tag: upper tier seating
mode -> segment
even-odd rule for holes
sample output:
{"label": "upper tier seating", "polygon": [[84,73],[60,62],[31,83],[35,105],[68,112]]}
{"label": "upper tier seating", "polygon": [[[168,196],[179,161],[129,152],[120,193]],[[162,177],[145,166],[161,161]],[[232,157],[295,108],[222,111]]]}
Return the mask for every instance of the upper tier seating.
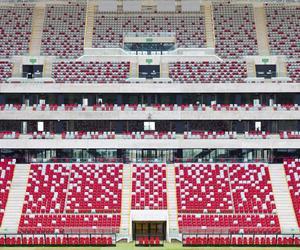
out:
{"label": "upper tier seating", "polygon": [[300,29],[299,25],[300,21],[300,6],[290,6],[282,4],[267,4],[265,5],[267,20],[268,34],[271,53],[274,55],[283,55],[296,58],[299,58],[300,54],[300,46],[299,42],[300,38]]}
{"label": "upper tier seating", "polygon": [[122,165],[108,164],[101,165],[97,164],[83,164],[77,165],[73,164],[71,171],[68,187],[66,206],[66,213],[88,213],[111,212],[120,212],[121,206],[122,182],[122,171],[123,167]]}
{"label": "upper tier seating", "polygon": [[53,5],[49,4],[46,8],[42,39],[42,45],[41,50],[43,55],[55,56],[62,57],[77,57],[83,54],[84,41],[85,21],[86,8],[85,5],[75,4],[62,5],[60,4]]}
{"label": "upper tier seating", "polygon": [[271,184],[268,168],[265,164],[191,164],[185,165],[181,164],[176,169],[176,183],[178,207],[179,212],[214,213],[260,213],[264,214],[276,212],[276,209]]}
{"label": "upper tier seating", "polygon": [[290,192],[293,203],[295,214],[298,221],[299,228],[300,226],[300,159],[295,159],[297,160],[292,160],[284,161],[284,166],[286,174],[286,176]]}
{"label": "upper tier seating", "polygon": [[287,67],[288,77],[290,77],[292,82],[296,83],[300,83],[300,61],[290,61],[288,62],[287,63]]}
{"label": "upper tier seating", "polygon": [[1,189],[0,196],[0,227],[1,225],[4,214],[6,205],[8,199],[9,191],[10,190],[14,172],[15,164],[15,160],[13,160],[1,159],[0,164],[0,191]]}
{"label": "upper tier seating", "polygon": [[251,55],[258,55],[258,49],[256,35],[256,31],[253,13],[253,9],[252,5],[240,4],[225,4],[214,4],[213,7],[214,23],[216,42],[216,53],[222,57],[227,58],[233,58]]}
{"label": "upper tier seating", "polygon": [[120,225],[120,219],[121,219],[119,214],[31,214],[27,215],[22,215],[20,221],[18,233],[33,233],[37,234],[42,233],[64,233],[72,232],[76,233],[76,231],[81,233],[98,232],[100,233],[105,232],[109,233],[118,232]]}
{"label": "upper tier seating", "polygon": [[72,62],[61,62],[53,64],[52,76],[57,83],[125,83],[127,78],[129,77],[130,63],[128,62],[86,62],[74,61]]}
{"label": "upper tier seating", "polygon": [[31,5],[22,5],[18,4],[13,6],[1,6],[0,9],[0,57],[8,57],[16,55],[24,55],[28,54],[31,31],[32,20],[33,8]]}
{"label": "upper tier seating", "polygon": [[221,214],[207,215],[209,214],[184,214],[179,216],[178,220],[180,231],[194,233],[192,232],[205,233],[214,233],[222,232],[226,234],[229,233],[271,233],[279,233],[280,229],[279,220],[277,215],[259,214]]}
{"label": "upper tier seating", "polygon": [[[6,82],[7,79],[12,77],[12,67],[13,67],[11,63],[6,61],[0,61],[0,83]],[[1,47],[2,45],[2,44],[0,45]]]}
{"label": "upper tier seating", "polygon": [[109,14],[98,12],[95,17],[93,40],[93,47],[108,48],[123,47],[123,35],[127,32],[138,33],[136,32],[145,33],[154,33],[154,37],[156,33],[166,32],[168,33],[175,32],[176,41],[179,47],[205,47],[205,32],[204,17],[199,14],[191,14],[187,15],[170,13],[145,13],[141,14],[131,13],[123,13]]}
{"label": "upper tier seating", "polygon": [[166,172],[166,164],[140,164],[138,165],[134,164],[132,168],[132,196],[131,209],[142,209],[144,210],[149,209],[167,209],[167,195]]}
{"label": "upper tier seating", "polygon": [[246,62],[242,61],[207,62],[178,62],[169,64],[169,76],[174,82],[183,83],[244,83],[247,76]]}

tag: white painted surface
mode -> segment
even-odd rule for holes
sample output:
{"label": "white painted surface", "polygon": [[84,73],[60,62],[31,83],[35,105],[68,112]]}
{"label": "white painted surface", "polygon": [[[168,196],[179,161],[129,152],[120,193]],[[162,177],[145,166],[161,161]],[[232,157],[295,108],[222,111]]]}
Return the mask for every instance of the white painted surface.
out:
{"label": "white painted surface", "polygon": [[233,148],[239,149],[241,148],[246,149],[250,148],[251,149],[257,148],[258,149],[300,149],[300,140],[294,139],[295,140],[283,139],[279,139],[278,135],[275,139],[208,139],[185,139],[181,138],[175,139],[97,139],[77,139],[63,140],[58,136],[54,139],[43,139],[39,140],[27,139],[0,139],[0,148],[13,149],[29,149],[44,148],[50,149],[67,148],[71,149],[78,148],[89,148],[108,149],[112,148],[127,149],[129,148],[134,149],[142,149],[140,148],[155,149],[159,148],[162,149],[178,148],[182,149],[201,148],[217,148],[224,149]]}
{"label": "white painted surface", "polygon": [[11,188],[9,194],[7,203],[4,216],[1,227],[1,232],[12,233],[17,233],[19,223],[20,219],[22,213],[23,203],[25,196],[29,174],[30,168],[30,164],[16,164]]}
{"label": "white painted surface", "polygon": [[288,186],[284,169],[283,164],[270,164],[269,170],[271,179],[274,196],[275,201],[279,220],[282,233],[299,233],[298,225],[293,206]]}

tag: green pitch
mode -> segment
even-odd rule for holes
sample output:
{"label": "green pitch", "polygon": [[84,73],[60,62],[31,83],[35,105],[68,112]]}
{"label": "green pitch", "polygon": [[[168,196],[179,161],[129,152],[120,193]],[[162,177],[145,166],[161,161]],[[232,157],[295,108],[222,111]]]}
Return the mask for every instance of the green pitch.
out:
{"label": "green pitch", "polygon": [[252,250],[287,250],[291,249],[295,250],[300,248],[296,247],[248,247],[250,248],[244,247],[184,247],[179,243],[165,243],[164,247],[136,247],[135,248],[134,243],[118,243],[116,247],[0,247],[0,250],[144,250],[148,249],[155,250],[195,250],[199,250],[203,249],[208,250],[243,250],[247,249]]}

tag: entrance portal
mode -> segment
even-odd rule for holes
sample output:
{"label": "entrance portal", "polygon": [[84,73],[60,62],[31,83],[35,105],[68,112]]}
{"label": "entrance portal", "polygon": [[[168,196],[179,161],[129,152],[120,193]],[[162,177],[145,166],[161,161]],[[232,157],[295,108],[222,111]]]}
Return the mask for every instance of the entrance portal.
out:
{"label": "entrance portal", "polygon": [[166,221],[145,221],[147,222],[139,221],[134,221],[132,226],[133,232],[133,240],[137,240],[140,237],[146,237],[144,236],[153,237],[159,237],[161,241],[162,240],[166,240]]}

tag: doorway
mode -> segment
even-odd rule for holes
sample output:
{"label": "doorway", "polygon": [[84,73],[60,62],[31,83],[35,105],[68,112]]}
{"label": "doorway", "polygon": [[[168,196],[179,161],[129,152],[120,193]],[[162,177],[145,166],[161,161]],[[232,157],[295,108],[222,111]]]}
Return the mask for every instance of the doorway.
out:
{"label": "doorway", "polygon": [[144,236],[153,237],[159,237],[161,241],[162,240],[166,240],[166,221],[147,221],[145,222],[141,221],[135,222],[132,222],[133,234],[133,240],[135,240],[140,237],[146,237]]}

